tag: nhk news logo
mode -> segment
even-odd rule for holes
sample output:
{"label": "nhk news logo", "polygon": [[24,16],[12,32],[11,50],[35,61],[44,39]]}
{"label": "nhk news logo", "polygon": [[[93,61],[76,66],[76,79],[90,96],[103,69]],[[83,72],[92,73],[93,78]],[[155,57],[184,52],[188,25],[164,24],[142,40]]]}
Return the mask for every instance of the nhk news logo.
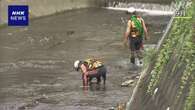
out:
{"label": "nhk news logo", "polygon": [[29,9],[27,5],[9,5],[8,8],[8,25],[11,26],[28,26],[29,22]]}

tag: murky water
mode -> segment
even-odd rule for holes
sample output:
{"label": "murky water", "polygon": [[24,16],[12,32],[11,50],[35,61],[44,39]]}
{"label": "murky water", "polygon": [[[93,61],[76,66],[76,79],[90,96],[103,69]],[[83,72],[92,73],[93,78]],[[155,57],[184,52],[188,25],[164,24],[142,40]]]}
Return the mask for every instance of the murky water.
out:
{"label": "murky water", "polygon": [[[129,59],[128,61],[129,54],[128,49],[123,47],[122,42],[125,29],[125,24],[121,20],[128,17],[124,12],[107,10],[103,9],[89,8],[91,9],[85,9],[70,11],[55,15],[37,19],[31,20],[29,27],[7,27],[0,30],[0,89],[0,110],[26,110],[24,109],[33,110],[106,110],[120,102],[124,102],[127,101],[132,91],[132,88],[121,88],[120,86],[121,82],[125,80],[125,77],[132,75],[133,73],[129,71]],[[88,91],[82,91],[81,74],[73,70],[73,62],[77,59],[84,59],[89,57],[95,57],[101,59],[106,65],[108,69],[107,86],[93,84]],[[151,40],[144,43],[155,44],[161,36],[170,18],[167,16],[143,16],[150,32]]]}

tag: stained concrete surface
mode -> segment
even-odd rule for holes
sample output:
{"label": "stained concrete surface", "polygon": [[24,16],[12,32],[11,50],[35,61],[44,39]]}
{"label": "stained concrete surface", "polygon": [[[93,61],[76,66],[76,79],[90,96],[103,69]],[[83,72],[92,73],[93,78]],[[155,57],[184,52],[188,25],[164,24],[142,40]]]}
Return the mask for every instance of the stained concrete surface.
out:
{"label": "stained concrete surface", "polygon": [[57,13],[68,10],[84,8],[91,7],[98,7],[102,6],[102,5],[104,1],[100,0],[40,0],[42,1],[38,0],[0,0],[0,24],[1,24],[7,23],[8,6],[11,5],[28,5],[29,7],[29,17],[31,18],[35,18],[43,16],[51,15]]}
{"label": "stained concrete surface", "polygon": [[[128,18],[124,12],[107,10],[96,8],[90,8],[78,10],[68,11],[58,14],[38,19],[31,20],[29,27],[6,27],[0,29],[0,88],[0,110],[22,110],[26,109],[33,110],[105,110],[121,102],[127,102],[131,93],[133,88],[121,88],[120,86],[121,82],[125,80],[125,77],[135,74],[130,70],[129,59],[129,53],[128,49],[123,47],[122,42],[125,29],[126,26],[121,22],[121,17]],[[98,58],[104,62],[108,68],[107,83],[105,87],[102,85],[94,85],[90,87],[88,91],[82,91],[81,74],[73,70],[73,62],[77,59],[84,59],[89,57],[93,57]],[[143,16],[148,27],[151,38],[151,40],[144,43],[151,44],[155,44],[161,36],[170,18],[167,16]]]}

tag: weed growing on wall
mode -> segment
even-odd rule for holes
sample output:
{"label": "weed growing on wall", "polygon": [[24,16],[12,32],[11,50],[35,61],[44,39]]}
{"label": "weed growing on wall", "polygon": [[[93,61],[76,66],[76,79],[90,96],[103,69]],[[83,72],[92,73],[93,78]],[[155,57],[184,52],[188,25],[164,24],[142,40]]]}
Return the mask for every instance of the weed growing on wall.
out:
{"label": "weed growing on wall", "polygon": [[[186,85],[188,80],[191,76],[192,69],[194,65],[191,63],[193,58],[192,57],[193,49],[192,51],[193,43],[191,42],[192,40],[192,35],[191,22],[192,24],[190,17],[188,18],[190,19],[184,19],[181,17],[182,18],[178,18],[174,19],[173,25],[171,29],[170,33],[167,38],[162,47],[157,57],[154,68],[151,72],[151,75],[147,90],[147,93],[150,93],[152,96],[154,89],[158,86],[162,73],[162,71],[166,68],[164,68],[167,64],[169,61],[171,57],[176,56],[179,58],[177,64],[174,65],[172,71],[172,72],[176,71],[174,70],[182,65],[180,64],[187,64],[183,75],[181,79],[178,95],[178,97],[179,97],[183,90],[185,85]],[[186,16],[190,16],[193,13],[192,10],[191,11],[190,8],[186,11],[187,10],[182,11],[186,13]],[[173,54],[174,52],[174,56]]]}
{"label": "weed growing on wall", "polygon": [[149,84],[147,90],[148,93],[153,93],[153,92],[155,88],[159,82],[162,71],[164,67],[168,62],[170,59],[170,58],[174,51],[175,47],[176,46],[178,42],[182,37],[177,37],[184,34],[183,33],[179,28],[183,28],[179,26],[180,22],[183,22],[181,21],[176,19],[174,22],[174,24],[168,37],[163,45],[161,50],[160,51],[160,52],[157,57],[157,60],[155,64],[154,68],[151,72],[151,76]]}
{"label": "weed growing on wall", "polygon": [[[189,64],[191,64],[186,70],[187,72],[183,74],[189,74],[191,78],[191,83],[190,83],[191,85],[189,89],[190,89],[189,92],[189,94],[186,100],[184,110],[195,110],[195,43],[194,45],[195,41],[194,39],[195,35],[195,27],[193,27],[193,26],[195,22],[194,23],[195,18],[193,17],[192,22],[191,20],[192,26],[191,38],[188,42],[186,48],[186,52],[188,52],[188,56],[192,56],[187,61],[192,63]],[[193,13],[195,16],[194,12],[195,14],[195,0],[194,0],[191,9],[189,9],[189,15],[193,16]],[[181,89],[179,92],[179,96],[181,93]],[[186,77],[184,76],[183,76],[184,78],[183,79]]]}

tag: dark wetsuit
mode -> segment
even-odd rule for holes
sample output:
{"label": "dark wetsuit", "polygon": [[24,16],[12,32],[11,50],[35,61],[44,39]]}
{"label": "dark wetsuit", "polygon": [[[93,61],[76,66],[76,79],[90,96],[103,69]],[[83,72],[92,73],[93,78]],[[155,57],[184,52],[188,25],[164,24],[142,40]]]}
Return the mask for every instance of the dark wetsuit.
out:
{"label": "dark wetsuit", "polygon": [[93,72],[91,72],[89,71],[88,79],[89,77],[89,82],[91,82],[91,80],[95,77],[97,79],[97,83],[100,83],[101,81],[101,76],[103,79],[105,85],[106,80],[106,76],[107,70],[105,66],[104,65],[102,66],[98,68],[97,68],[95,73]]}
{"label": "dark wetsuit", "polygon": [[143,42],[141,41],[143,41],[141,36],[133,37],[129,36],[130,50],[132,51],[136,51],[141,49],[142,47]]}
{"label": "dark wetsuit", "polygon": [[[95,78],[97,79],[97,83],[100,83],[101,81],[101,76],[103,79],[105,85],[106,81],[106,76],[107,70],[105,66],[103,65],[97,68],[92,70],[88,70],[88,74],[87,77],[89,82],[91,82],[92,79]],[[84,62],[80,63],[83,64],[88,68],[88,65]]]}

